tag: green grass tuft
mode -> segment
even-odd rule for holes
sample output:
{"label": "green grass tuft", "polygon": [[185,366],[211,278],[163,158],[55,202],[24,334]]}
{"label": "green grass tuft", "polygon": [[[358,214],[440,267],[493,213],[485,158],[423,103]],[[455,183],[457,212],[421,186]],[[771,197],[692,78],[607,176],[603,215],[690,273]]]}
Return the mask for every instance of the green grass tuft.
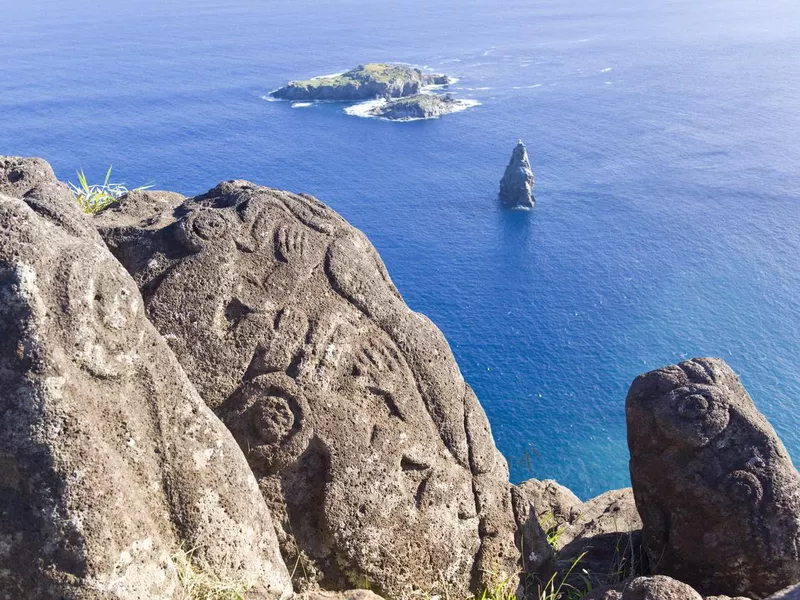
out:
{"label": "green grass tuft", "polygon": [[537,594],[534,597],[538,600],[579,600],[583,598],[592,591],[592,585],[585,571],[586,576],[582,576],[583,584],[583,590],[565,582],[577,567],[586,554],[586,551],[574,560],[564,576],[560,578],[560,582],[556,586],[556,581],[558,574],[554,573],[544,587],[537,590]]}
{"label": "green grass tuft", "polygon": [[539,519],[540,525],[545,533],[547,542],[555,551],[559,551],[559,542],[561,535],[568,526],[567,523],[559,522],[554,511],[543,514]]}
{"label": "green grass tuft", "polygon": [[83,211],[89,214],[94,214],[102,210],[115,202],[121,197],[131,191],[147,189],[153,186],[150,185],[138,187],[133,190],[128,190],[123,183],[110,183],[112,167],[110,166],[102,184],[98,184],[90,185],[82,169],[77,172],[79,186],[70,182],[69,185],[77,202]]}

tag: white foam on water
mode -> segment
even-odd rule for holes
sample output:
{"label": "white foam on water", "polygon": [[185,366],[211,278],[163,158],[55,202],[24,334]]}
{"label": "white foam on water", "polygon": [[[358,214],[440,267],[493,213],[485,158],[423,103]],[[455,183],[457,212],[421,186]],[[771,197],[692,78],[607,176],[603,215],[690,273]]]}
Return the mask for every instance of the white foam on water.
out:
{"label": "white foam on water", "polygon": [[329,78],[337,77],[347,72],[348,71],[342,71],[340,72],[323,75],[321,75],[310,78],[310,80],[324,79]]}
{"label": "white foam on water", "polygon": [[473,99],[457,99],[458,106],[456,106],[452,112],[460,112],[483,104],[480,101]]}
{"label": "white foam on water", "polygon": [[296,102],[292,103],[291,108],[304,108],[312,106],[313,102]]}
{"label": "white foam on water", "polygon": [[[380,120],[394,122],[406,122],[435,119],[440,117],[416,118],[390,119],[373,114],[374,110],[387,104],[388,101],[384,99],[375,99],[344,108],[345,113],[349,115],[364,118],[374,118]],[[458,99],[452,109],[448,114],[457,112],[461,112],[473,107],[481,105],[480,101],[473,99]]]}
{"label": "white foam on water", "polygon": [[457,78],[451,77],[448,84],[433,84],[424,86],[420,89],[420,93],[430,93],[434,91],[441,90],[455,84],[460,80]]}
{"label": "white foam on water", "polygon": [[604,81],[605,85],[613,85],[613,82],[611,81]]}
{"label": "white foam on water", "polygon": [[608,67],[601,70],[600,72],[605,73],[612,71],[613,69],[612,67]]}
{"label": "white foam on water", "polygon": [[272,96],[268,95],[263,95],[265,96],[261,96],[261,99],[265,101],[272,102],[282,101],[282,99],[276,98]]}
{"label": "white foam on water", "polygon": [[345,108],[344,112],[349,115],[365,118],[374,118],[374,115],[370,113],[375,109],[384,106],[387,102],[387,100],[381,98],[367,101],[356,104]]}

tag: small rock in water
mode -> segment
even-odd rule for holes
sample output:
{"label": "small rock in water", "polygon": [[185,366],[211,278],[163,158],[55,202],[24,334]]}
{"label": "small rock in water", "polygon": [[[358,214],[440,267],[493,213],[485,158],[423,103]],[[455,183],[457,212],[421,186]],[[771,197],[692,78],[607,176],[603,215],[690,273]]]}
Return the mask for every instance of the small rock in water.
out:
{"label": "small rock in water", "polygon": [[499,196],[501,201],[505,206],[513,208],[532,208],[536,202],[533,196],[534,178],[530,165],[526,148],[521,139],[517,144],[512,153],[511,159],[501,180]]}

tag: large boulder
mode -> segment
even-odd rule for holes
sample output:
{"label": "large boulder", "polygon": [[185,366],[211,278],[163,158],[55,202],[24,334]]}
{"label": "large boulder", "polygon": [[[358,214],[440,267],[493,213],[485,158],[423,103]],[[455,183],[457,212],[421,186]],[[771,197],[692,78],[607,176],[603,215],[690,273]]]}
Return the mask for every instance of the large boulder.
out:
{"label": "large boulder", "polygon": [[608,491],[584,503],[567,488],[552,480],[541,480],[531,479],[519,485],[518,489],[536,509],[538,519],[557,553],[557,562],[560,574],[569,573],[566,583],[579,589],[588,579],[593,588],[619,583],[633,576],[642,574],[644,568],[641,544],[641,520],[637,512],[632,489],[628,488]]}
{"label": "large boulder", "polygon": [[[236,441],[200,398],[161,336],[146,319],[143,302],[133,279],[113,257],[64,189],[42,180],[32,187],[16,189],[25,199],[0,194],[0,599],[163,599],[183,597],[181,579],[190,573],[239,586],[255,599],[290,595],[291,581],[279,552],[269,511]],[[0,188],[5,190],[25,177],[10,181],[0,172]]]}
{"label": "large boulder", "polygon": [[641,375],[632,384],[626,403],[631,477],[638,511],[643,521],[643,539],[652,572],[669,575],[686,582],[703,593],[764,597],[800,579],[800,476],[772,427],[758,410],[733,371],[720,359],[698,358]]}
{"label": "large boulder", "polygon": [[142,290],[149,316],[170,344],[208,405],[224,420],[244,450],[274,514],[283,520],[279,536],[287,564],[296,565],[297,585],[316,580],[332,590],[368,586],[385,596],[402,597],[419,590],[447,590],[456,595],[513,577],[522,568],[540,571],[552,556],[530,506],[509,486],[507,465],[495,447],[487,419],[472,389],[465,383],[445,338],[429,319],[407,308],[372,245],[363,235],[315,199],[232,180],[174,207],[155,205],[151,218],[142,219],[138,201],[132,218],[126,217],[126,199],[113,211],[102,212],[94,219],[110,248],[133,275]]}
{"label": "large boulder", "polygon": [[595,590],[585,596],[583,600],[703,600],[699,593],[690,586],[682,582],[663,575],[639,577],[628,580],[615,586]]}

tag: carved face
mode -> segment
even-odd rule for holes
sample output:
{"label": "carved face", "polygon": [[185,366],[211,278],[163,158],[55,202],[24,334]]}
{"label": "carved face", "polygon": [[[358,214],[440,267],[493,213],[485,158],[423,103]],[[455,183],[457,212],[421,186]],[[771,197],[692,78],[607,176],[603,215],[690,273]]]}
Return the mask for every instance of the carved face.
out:
{"label": "carved face", "polygon": [[92,249],[95,255],[89,260],[78,260],[68,253],[62,260],[63,269],[68,274],[66,297],[70,309],[68,313],[74,321],[68,329],[74,337],[75,361],[97,377],[129,376],[139,359],[139,351],[144,339],[144,308],[134,283],[106,251]]}
{"label": "carved face", "polygon": [[[171,341],[184,367],[243,447],[256,474],[281,490],[282,498],[271,498],[273,505],[286,501],[289,511],[318,522],[308,536],[335,540],[338,567],[368,579],[407,556],[427,556],[431,573],[415,574],[438,584],[441,578],[468,581],[480,539],[472,476],[496,471],[501,486],[508,480],[504,464],[498,460],[485,416],[464,381],[442,335],[427,319],[407,309],[369,243],[333,213],[312,199],[238,185],[233,193],[214,193],[195,199],[172,229],[179,257],[154,283],[147,307],[159,330]],[[321,506],[306,506],[307,498],[320,498]],[[311,558],[322,560],[328,549]]]}

